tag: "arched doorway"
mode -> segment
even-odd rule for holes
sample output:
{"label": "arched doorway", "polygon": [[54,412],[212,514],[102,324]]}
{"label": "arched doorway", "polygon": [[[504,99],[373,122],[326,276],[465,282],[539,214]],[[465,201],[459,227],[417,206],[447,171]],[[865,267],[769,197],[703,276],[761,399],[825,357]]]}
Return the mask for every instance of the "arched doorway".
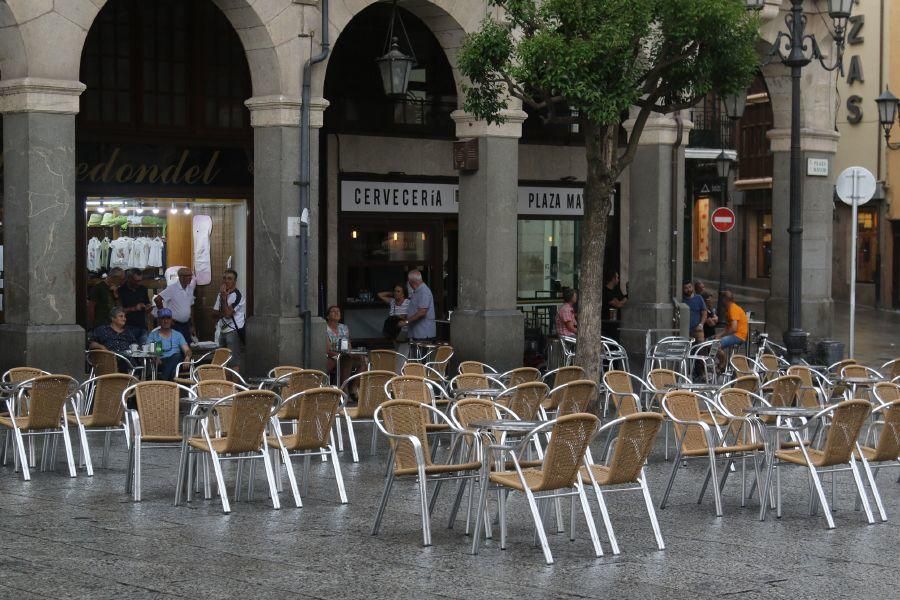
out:
{"label": "arched doorway", "polygon": [[320,185],[323,219],[320,276],[323,304],[340,304],[355,341],[372,345],[385,342],[381,333],[385,307],[374,295],[404,281],[407,270],[420,267],[434,294],[438,314],[454,307],[456,292],[457,228],[455,214],[457,173],[453,170],[450,151],[456,128],[450,114],[458,108],[457,87],[452,67],[442,46],[426,23],[413,13],[399,7],[417,60],[407,96],[398,99],[385,96],[375,59],[384,52],[385,36],[390,22],[391,6],[378,2],[359,12],[339,35],[326,71],[324,93],[329,103],[320,140]]}
{"label": "arched doorway", "polygon": [[[111,0],[101,10],[88,33],[81,59],[81,79],[87,86],[77,119],[76,192],[78,200],[79,298],[90,298],[93,287],[115,266],[139,269],[150,291],[165,287],[164,273],[172,266],[189,266],[197,272],[195,323],[200,339],[212,339],[215,324],[211,314],[221,271],[228,267],[238,269],[244,290],[251,287],[246,266],[251,265],[252,141],[249,112],[243,104],[252,95],[250,73],[242,43],[224,14],[209,0]],[[78,303],[78,324],[91,328],[103,317],[92,314],[84,300]],[[109,259],[104,251],[109,244],[114,248]],[[209,261],[200,256],[206,248]]]}

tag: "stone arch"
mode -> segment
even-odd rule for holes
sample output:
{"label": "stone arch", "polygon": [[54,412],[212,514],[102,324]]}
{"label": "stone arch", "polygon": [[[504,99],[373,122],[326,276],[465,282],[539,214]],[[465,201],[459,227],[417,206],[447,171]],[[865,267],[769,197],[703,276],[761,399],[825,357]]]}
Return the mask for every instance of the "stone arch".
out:
{"label": "stone arch", "polygon": [[[30,77],[76,81],[79,77],[81,57],[87,35],[98,13],[110,0],[67,0],[61,3],[50,0],[8,0],[0,3],[0,34],[6,27],[16,27],[19,34],[11,36],[3,35],[0,45],[0,58],[4,79]],[[282,17],[288,10],[263,12],[259,5],[284,4],[279,2],[255,3],[250,0],[210,0],[220,9],[235,29],[243,45],[250,68],[254,95],[270,95],[280,93],[283,88],[282,73],[278,51],[268,25]]]}
{"label": "stone arch", "polygon": [[[477,30],[481,22],[486,15],[484,2],[468,0],[399,0],[397,5],[409,11],[425,23],[439,42],[451,66],[456,85],[458,102],[462,104],[464,97],[462,86],[466,82],[458,68],[456,59],[466,33]],[[329,23],[331,43],[335,44],[347,25],[363,10],[380,0],[347,0],[330,5]],[[329,60],[313,76],[313,93],[320,96],[323,94],[325,77]]]}

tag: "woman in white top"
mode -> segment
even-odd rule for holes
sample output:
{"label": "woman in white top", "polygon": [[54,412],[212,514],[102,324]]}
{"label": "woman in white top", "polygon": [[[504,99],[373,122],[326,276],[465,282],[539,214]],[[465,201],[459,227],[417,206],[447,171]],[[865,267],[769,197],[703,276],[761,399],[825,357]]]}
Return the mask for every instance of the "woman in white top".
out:
{"label": "woman in white top", "polygon": [[401,285],[396,285],[392,293],[387,291],[378,293],[378,297],[390,306],[388,317],[406,317],[410,300],[406,297],[405,288]]}

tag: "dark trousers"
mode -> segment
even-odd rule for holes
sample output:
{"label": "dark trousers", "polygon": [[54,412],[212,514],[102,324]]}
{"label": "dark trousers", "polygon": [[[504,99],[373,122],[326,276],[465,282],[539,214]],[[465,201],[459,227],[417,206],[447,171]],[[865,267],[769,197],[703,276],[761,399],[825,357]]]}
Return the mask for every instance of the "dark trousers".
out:
{"label": "dark trousers", "polygon": [[177,353],[169,357],[161,359],[158,369],[158,379],[162,380],[171,381],[174,377],[177,366],[182,360],[183,357],[181,352],[177,352]]}
{"label": "dark trousers", "polygon": [[186,342],[190,345],[191,341],[191,327],[190,322],[180,322],[173,320],[172,328],[175,330],[180,332],[184,337]]}

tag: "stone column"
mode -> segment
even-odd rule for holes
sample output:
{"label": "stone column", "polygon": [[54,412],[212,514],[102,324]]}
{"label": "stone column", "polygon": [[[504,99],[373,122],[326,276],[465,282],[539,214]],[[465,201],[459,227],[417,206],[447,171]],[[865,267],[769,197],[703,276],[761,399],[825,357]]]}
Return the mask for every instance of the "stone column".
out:
{"label": "stone column", "polygon": [[79,97],[86,87],[78,81],[25,78],[0,82],[0,111],[3,115],[3,196],[5,296],[5,324],[0,325],[0,370],[20,366],[35,366],[51,372],[84,378],[85,331],[76,324],[76,303],[82,300],[76,294],[75,116],[79,110]]}
{"label": "stone column", "polygon": [[[834,184],[837,173],[833,173],[833,161],[839,137],[837,132],[803,129],[801,138],[802,158],[803,229],[802,238],[802,329],[810,334],[809,349],[814,349],[815,341],[832,337],[833,327],[832,275]],[[782,334],[787,329],[788,307],[789,236],[790,144],[790,129],[778,129],[768,132],[774,157],[773,192],[773,260],[770,297],[766,306],[767,331],[776,343],[782,343]],[[806,167],[809,158],[827,159],[829,166],[829,175],[825,177],[808,176]]]}
{"label": "stone column", "polygon": [[[277,365],[302,365],[303,329],[299,309],[300,271],[300,239],[296,231],[290,231],[289,219],[299,217],[300,124],[300,99],[282,96],[267,96],[250,98],[246,103],[251,112],[251,124],[254,129],[253,268],[253,314],[248,318],[247,331],[246,373],[258,375]],[[318,247],[318,186],[311,189],[309,305],[313,315],[317,315]],[[325,324],[323,319],[313,316],[310,357],[312,368],[325,368]],[[313,133],[311,145],[313,179],[317,181],[318,163],[317,131],[322,125],[322,113],[326,104],[320,100],[312,109]]]}
{"label": "stone column", "polygon": [[[629,251],[628,282],[629,300],[621,312],[622,323],[620,339],[629,352],[643,354],[647,329],[673,329],[673,296],[680,299],[680,287],[683,270],[682,235],[675,242],[673,232],[683,223],[684,169],[684,148],[691,125],[688,121],[680,124],[670,116],[652,118],[645,126],[635,158],[629,169],[629,214],[627,232]],[[630,134],[634,121],[627,121],[624,125]],[[676,287],[673,293],[672,284],[674,280]]]}
{"label": "stone column", "polygon": [[517,282],[518,153],[518,144],[526,114],[521,111],[507,111],[505,125],[489,125],[457,110],[453,114],[458,138],[478,138],[479,169],[471,173],[460,173],[459,183],[459,305],[451,317],[451,341],[458,360],[477,360],[485,362],[500,370],[521,366],[524,352],[524,314],[516,308]]}

